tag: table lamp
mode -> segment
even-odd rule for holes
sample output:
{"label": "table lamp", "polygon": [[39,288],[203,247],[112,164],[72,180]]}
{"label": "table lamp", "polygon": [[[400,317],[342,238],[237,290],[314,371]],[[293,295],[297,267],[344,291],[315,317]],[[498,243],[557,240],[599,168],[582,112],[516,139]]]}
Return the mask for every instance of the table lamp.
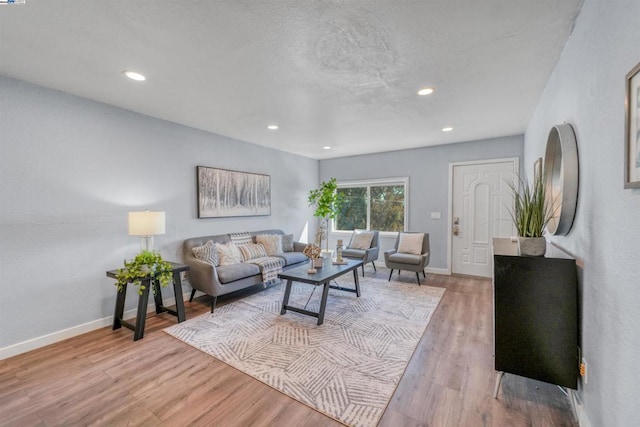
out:
{"label": "table lamp", "polygon": [[133,212],[129,212],[128,217],[128,234],[131,236],[141,236],[141,251],[153,251],[153,236],[158,235],[165,234],[165,212],[161,211],[150,211]]}

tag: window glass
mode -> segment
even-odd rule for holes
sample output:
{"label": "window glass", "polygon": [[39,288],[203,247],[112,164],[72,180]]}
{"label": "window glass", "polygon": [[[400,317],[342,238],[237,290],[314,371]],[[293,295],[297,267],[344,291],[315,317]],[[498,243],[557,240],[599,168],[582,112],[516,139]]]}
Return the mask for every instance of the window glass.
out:
{"label": "window glass", "polygon": [[374,230],[389,231],[404,231],[404,219],[405,205],[404,200],[405,196],[404,185],[391,185],[389,186],[376,186],[370,188],[371,199],[370,228]]}
{"label": "window glass", "polygon": [[347,231],[358,229],[367,229],[394,232],[405,230],[406,192],[406,179],[396,181],[384,182],[377,181],[358,183],[350,183],[338,188],[338,192],[344,196],[344,202],[334,223],[334,230]]}
{"label": "window glass", "polygon": [[344,196],[344,201],[342,205],[336,221],[336,229],[342,230],[367,229],[367,187],[356,187],[354,188],[338,188],[338,192]]}

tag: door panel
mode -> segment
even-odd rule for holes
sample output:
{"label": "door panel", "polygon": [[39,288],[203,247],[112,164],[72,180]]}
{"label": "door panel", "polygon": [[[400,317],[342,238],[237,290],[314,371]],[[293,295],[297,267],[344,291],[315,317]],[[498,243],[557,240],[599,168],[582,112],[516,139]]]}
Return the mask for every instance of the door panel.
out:
{"label": "door panel", "polygon": [[492,275],[491,242],[494,237],[509,237],[516,234],[509,211],[514,202],[509,184],[517,178],[517,159],[484,163],[453,165],[452,181],[452,219],[458,218],[458,235],[452,234],[452,273],[490,277]]}

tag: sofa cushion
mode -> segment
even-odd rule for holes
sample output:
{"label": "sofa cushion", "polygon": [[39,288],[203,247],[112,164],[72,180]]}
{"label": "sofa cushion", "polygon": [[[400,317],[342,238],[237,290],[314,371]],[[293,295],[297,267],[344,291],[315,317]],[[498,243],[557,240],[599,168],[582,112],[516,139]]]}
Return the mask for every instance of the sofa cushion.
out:
{"label": "sofa cushion", "polygon": [[242,262],[242,255],[240,251],[236,245],[231,242],[224,244],[216,243],[216,249],[218,253],[219,265],[222,266],[240,263]]}
{"label": "sofa cushion", "polygon": [[420,233],[400,233],[398,247],[397,252],[400,253],[420,255],[422,251],[423,240],[424,234]]}
{"label": "sofa cushion", "polygon": [[249,244],[244,244],[238,247],[242,254],[244,261],[248,261],[257,258],[262,258],[267,256],[265,249],[263,245],[259,243],[255,244],[251,243]]}
{"label": "sofa cushion", "polygon": [[294,248],[293,241],[293,234],[289,234],[287,235],[283,235],[282,238],[282,252],[293,252]]}
{"label": "sofa cushion", "polygon": [[258,265],[249,263],[235,263],[237,264],[223,265],[217,268],[217,272],[219,280],[222,284],[228,283],[248,277],[260,274],[260,269]]}
{"label": "sofa cushion", "polygon": [[370,248],[374,233],[370,232],[354,232],[349,245],[349,249],[361,249],[365,250]]}
{"label": "sofa cushion", "polygon": [[195,257],[200,260],[208,263],[212,265],[217,266],[219,263],[217,250],[212,240],[208,240],[204,245],[192,248],[192,252]]}
{"label": "sofa cushion", "polygon": [[282,236],[274,234],[266,234],[262,235],[257,235],[255,238],[257,243],[261,243],[264,247],[268,256],[275,256],[283,252],[282,247]]}
{"label": "sofa cushion", "polygon": [[285,266],[291,265],[294,264],[301,262],[308,261],[308,257],[303,254],[304,253],[298,252],[283,252],[276,255],[281,258],[285,260]]}
{"label": "sofa cushion", "polygon": [[422,259],[421,255],[410,254],[404,253],[396,253],[389,255],[389,261],[397,263],[413,265],[419,265]]}

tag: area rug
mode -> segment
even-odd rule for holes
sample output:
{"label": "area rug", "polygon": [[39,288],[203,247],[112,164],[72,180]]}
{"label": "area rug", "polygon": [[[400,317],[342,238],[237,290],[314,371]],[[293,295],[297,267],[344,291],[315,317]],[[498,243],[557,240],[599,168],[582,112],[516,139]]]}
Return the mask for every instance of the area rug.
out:
{"label": "area rug", "polygon": [[[285,284],[277,285],[229,304],[218,307],[213,314],[206,314],[165,329],[166,332],[299,401],[345,424],[353,426],[375,426],[382,415],[401,377],[445,290],[409,282],[402,283],[370,278],[360,278],[361,297],[357,299],[356,294],[330,289],[323,325],[318,326],[316,318],[289,311],[284,315],[280,315]],[[289,304],[318,312],[322,288],[294,282]],[[353,288],[353,277],[349,275],[339,279],[340,286]]]}

